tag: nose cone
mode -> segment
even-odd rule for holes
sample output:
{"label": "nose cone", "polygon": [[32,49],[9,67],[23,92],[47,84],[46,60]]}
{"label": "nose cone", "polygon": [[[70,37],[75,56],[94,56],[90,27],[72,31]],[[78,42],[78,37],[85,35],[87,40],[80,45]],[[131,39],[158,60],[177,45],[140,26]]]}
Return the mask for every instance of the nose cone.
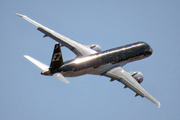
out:
{"label": "nose cone", "polygon": [[153,51],[150,47],[149,49],[146,49],[145,52],[145,56],[147,57],[151,55],[152,55]]}
{"label": "nose cone", "polygon": [[152,48],[149,49],[149,54],[151,55],[153,52]]}

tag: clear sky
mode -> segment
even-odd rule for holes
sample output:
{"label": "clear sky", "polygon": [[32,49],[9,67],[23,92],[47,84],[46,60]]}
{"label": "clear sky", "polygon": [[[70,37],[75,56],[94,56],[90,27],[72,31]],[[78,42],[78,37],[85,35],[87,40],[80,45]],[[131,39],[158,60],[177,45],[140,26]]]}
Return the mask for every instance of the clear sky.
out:
{"label": "clear sky", "polygon": [[[180,116],[179,112],[180,108],[180,69],[179,58],[180,46],[180,0],[152,0],[148,1],[142,0],[98,0],[90,0],[86,2],[83,0],[40,0],[0,0],[0,53],[1,57],[0,62],[1,69],[0,76],[0,119],[3,120],[132,120],[136,119],[141,120],[179,120]],[[43,34],[37,30],[37,28],[23,19],[13,13],[18,13],[23,14],[56,31],[86,45],[97,44],[101,46],[103,50],[128,44],[139,41],[146,41],[153,49],[153,55],[146,59],[130,63],[123,67],[128,71],[141,71],[144,76],[144,80],[142,86],[158,100],[161,102],[161,106],[158,110],[157,106],[145,98],[138,97],[134,97],[135,93],[129,89],[123,89],[124,85],[116,81],[110,82],[108,77],[91,75],[87,75],[71,78],[67,78],[70,82],[69,86],[54,78],[40,75],[41,70],[24,58],[23,55],[29,55],[48,65],[49,65],[55,42],[52,38],[43,38]],[[76,56],[72,52],[65,48],[62,49],[64,60],[70,59]]]}

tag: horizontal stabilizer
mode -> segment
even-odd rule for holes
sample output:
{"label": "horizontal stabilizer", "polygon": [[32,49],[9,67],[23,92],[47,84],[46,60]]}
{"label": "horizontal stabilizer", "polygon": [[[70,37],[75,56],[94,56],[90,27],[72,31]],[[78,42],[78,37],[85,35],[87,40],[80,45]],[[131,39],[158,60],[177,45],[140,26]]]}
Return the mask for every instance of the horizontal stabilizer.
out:
{"label": "horizontal stabilizer", "polygon": [[53,76],[58,79],[67,84],[71,83],[60,73],[55,73]]}
{"label": "horizontal stabilizer", "polygon": [[46,65],[31,57],[26,55],[24,55],[24,57],[33,63],[38,67],[43,70],[46,70],[50,67]]}

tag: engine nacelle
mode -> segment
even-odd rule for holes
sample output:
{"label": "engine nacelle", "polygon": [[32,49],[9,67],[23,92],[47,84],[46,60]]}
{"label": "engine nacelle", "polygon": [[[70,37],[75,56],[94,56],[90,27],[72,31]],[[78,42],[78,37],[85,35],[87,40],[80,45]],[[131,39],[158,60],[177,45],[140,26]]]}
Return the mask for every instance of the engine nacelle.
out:
{"label": "engine nacelle", "polygon": [[99,45],[95,44],[91,45],[87,45],[88,47],[98,52],[101,52],[101,47]]}
{"label": "engine nacelle", "polygon": [[142,83],[143,79],[143,74],[142,73],[137,71],[138,72],[132,72],[130,73],[133,78],[139,83]]}

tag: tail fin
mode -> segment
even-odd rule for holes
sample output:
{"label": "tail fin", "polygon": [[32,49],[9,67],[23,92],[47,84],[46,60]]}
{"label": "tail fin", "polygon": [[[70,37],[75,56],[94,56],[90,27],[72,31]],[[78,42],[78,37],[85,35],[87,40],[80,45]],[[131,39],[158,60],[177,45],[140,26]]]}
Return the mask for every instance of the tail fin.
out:
{"label": "tail fin", "polygon": [[52,70],[50,69],[55,69],[61,67],[63,64],[63,60],[61,50],[60,44],[58,43],[56,43],[54,49],[54,50],[51,61],[50,68],[48,69]]}

